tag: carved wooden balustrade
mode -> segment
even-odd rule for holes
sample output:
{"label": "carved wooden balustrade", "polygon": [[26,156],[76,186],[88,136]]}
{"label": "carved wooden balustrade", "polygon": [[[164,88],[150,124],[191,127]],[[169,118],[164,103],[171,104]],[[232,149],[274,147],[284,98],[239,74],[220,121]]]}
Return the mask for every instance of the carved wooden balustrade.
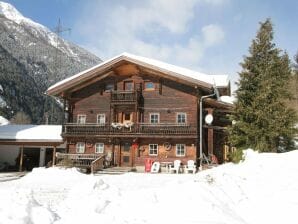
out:
{"label": "carved wooden balustrade", "polygon": [[196,135],[197,128],[194,126],[186,124],[178,124],[174,123],[174,124],[169,123],[161,124],[153,124],[141,123],[128,125],[115,123],[112,123],[112,125],[106,124],[86,124],[68,123],[63,125],[63,136],[67,137],[68,136],[116,136],[114,137],[121,136],[165,136],[192,136]]}

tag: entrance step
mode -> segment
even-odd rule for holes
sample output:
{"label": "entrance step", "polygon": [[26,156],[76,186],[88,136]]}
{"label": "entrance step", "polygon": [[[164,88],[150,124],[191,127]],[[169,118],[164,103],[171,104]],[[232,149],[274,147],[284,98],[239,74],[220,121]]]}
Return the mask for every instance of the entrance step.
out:
{"label": "entrance step", "polygon": [[109,167],[111,168],[106,168],[102,170],[98,171],[95,173],[94,174],[94,175],[101,174],[115,174],[117,175],[126,173],[135,171],[135,168],[131,167]]}

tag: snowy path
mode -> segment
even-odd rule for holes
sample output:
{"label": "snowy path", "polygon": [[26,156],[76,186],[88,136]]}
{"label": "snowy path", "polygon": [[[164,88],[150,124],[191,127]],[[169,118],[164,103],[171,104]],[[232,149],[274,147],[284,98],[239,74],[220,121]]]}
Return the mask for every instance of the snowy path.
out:
{"label": "snowy path", "polygon": [[22,177],[27,173],[24,172],[7,172],[3,173],[0,173],[0,182],[4,182],[18,179]]}
{"label": "snowy path", "polygon": [[0,183],[0,223],[11,224],[20,223],[45,224],[49,223],[64,224],[86,223],[87,221],[105,223],[128,223],[132,224],[153,223],[187,223],[220,224],[225,223],[229,224],[288,223],[286,224],[297,223],[298,196],[298,151],[282,154],[259,154],[249,151],[246,161],[238,165],[228,164],[193,175],[146,174],[130,173],[122,175],[109,175],[95,176],[82,174],[73,169],[66,170],[57,168],[43,169],[36,169],[31,173],[18,180]]}

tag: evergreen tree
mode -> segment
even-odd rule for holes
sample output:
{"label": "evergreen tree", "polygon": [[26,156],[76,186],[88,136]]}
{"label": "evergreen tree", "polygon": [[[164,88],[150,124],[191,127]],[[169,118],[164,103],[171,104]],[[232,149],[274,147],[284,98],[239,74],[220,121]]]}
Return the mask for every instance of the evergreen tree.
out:
{"label": "evergreen tree", "polygon": [[292,77],[289,88],[290,88],[290,90],[293,94],[293,98],[289,103],[290,105],[288,106],[293,107],[297,114],[298,112],[298,55],[297,53],[294,59],[295,61],[293,67],[294,67],[294,71]]}
{"label": "evergreen tree", "polygon": [[266,22],[260,23],[260,28],[249,49],[249,56],[244,56],[244,61],[241,65],[243,70],[239,73],[240,79],[238,83],[238,89],[236,92],[237,101],[235,105],[235,112],[231,117],[233,125],[229,128],[230,140],[231,144],[240,149],[247,148],[252,148],[259,151],[268,151],[272,152],[283,151],[292,149],[293,144],[294,126],[296,118],[294,110],[287,107],[286,101],[292,96],[287,87],[288,87],[291,76],[291,72],[290,61],[287,54],[276,48],[273,42],[273,30],[271,20],[267,18]]}
{"label": "evergreen tree", "polygon": [[10,120],[11,124],[31,124],[31,120],[29,116],[25,113],[22,111],[18,112],[13,116],[14,117]]}

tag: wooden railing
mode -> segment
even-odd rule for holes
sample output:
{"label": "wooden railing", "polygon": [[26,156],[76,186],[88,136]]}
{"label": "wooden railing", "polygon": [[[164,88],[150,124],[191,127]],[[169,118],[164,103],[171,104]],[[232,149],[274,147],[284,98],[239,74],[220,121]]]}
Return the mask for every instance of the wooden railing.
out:
{"label": "wooden railing", "polygon": [[63,135],[67,136],[78,135],[108,135],[117,136],[134,135],[138,136],[139,135],[185,135],[183,136],[191,135],[195,135],[197,130],[195,126],[190,125],[186,124],[166,123],[162,124],[151,124],[143,123],[133,124],[130,126],[124,125],[118,124],[120,125],[98,124],[84,124],[68,123],[63,125]]}
{"label": "wooden railing", "polygon": [[140,97],[140,91],[112,91],[111,94],[111,103],[126,103],[139,101]]}
{"label": "wooden railing", "polygon": [[92,160],[91,167],[91,173],[95,173],[95,172],[103,169],[104,168],[104,164],[105,156],[100,156],[102,157],[99,157],[93,161]]}
{"label": "wooden railing", "polygon": [[92,167],[92,163],[96,161],[96,163],[94,163],[94,167],[93,169],[97,170],[102,167],[100,167],[100,161],[102,162],[102,166],[103,166],[103,160],[104,162],[105,155],[91,154],[76,154],[60,153],[56,153],[56,157],[57,157],[56,161],[57,161],[56,165],[59,166],[71,167],[90,168]]}

